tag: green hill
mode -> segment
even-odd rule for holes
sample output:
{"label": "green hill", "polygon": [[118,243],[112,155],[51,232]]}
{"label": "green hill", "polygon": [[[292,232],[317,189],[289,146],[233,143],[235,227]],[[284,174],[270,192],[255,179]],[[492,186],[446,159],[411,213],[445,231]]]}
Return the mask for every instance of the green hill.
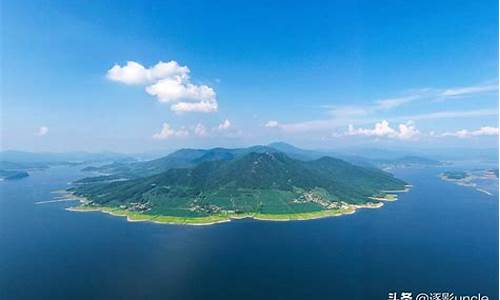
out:
{"label": "green hill", "polygon": [[400,190],[405,188],[406,183],[385,172],[376,169],[359,167],[338,159],[327,157],[309,161],[303,161],[291,158],[285,154],[273,149],[259,148],[245,148],[260,151],[242,150],[228,152],[220,150],[195,154],[199,162],[193,166],[169,169],[159,174],[124,181],[106,182],[91,182],[78,185],[70,190],[75,194],[89,199],[87,206],[112,207],[144,214],[181,217],[204,217],[222,214],[291,214],[315,212],[334,209],[346,204],[362,204],[375,201],[369,197],[384,197],[384,190]]}
{"label": "green hill", "polygon": [[206,161],[221,160],[231,160],[252,152],[262,153],[265,152],[278,152],[278,150],[265,146],[254,146],[247,148],[238,148],[230,149],[226,148],[200,149],[180,149],[166,156],[156,159],[148,161],[128,163],[117,162],[97,167],[92,166],[82,169],[82,171],[102,172],[113,175],[109,178],[105,176],[100,176],[101,179],[106,180],[116,177],[132,179],[140,177],[145,177],[161,173],[173,168],[190,168]]}

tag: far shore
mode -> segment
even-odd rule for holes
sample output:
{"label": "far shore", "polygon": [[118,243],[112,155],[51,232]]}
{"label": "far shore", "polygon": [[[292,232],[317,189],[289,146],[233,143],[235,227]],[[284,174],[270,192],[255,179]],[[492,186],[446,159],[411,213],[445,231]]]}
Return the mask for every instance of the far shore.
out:
{"label": "far shore", "polygon": [[[78,200],[81,204],[78,206],[66,208],[66,210],[74,212],[99,212],[109,214],[113,216],[126,217],[128,222],[149,222],[161,224],[196,225],[209,225],[228,222],[235,220],[247,218],[263,221],[302,221],[353,214],[359,209],[370,208],[379,208],[383,206],[383,201],[394,201],[398,200],[397,194],[386,194],[382,197],[371,197],[369,198],[378,202],[370,202],[363,204],[347,204],[342,208],[300,213],[282,214],[242,213],[241,214],[233,213],[221,214],[203,217],[181,217],[175,216],[155,215],[121,209],[116,207],[96,206],[89,206],[90,201],[84,197],[77,196],[70,192],[62,190],[52,192],[60,195],[57,199],[52,202]],[[389,191],[393,193],[409,192],[409,184],[404,190],[396,191]],[[51,202],[47,201],[43,203]]]}

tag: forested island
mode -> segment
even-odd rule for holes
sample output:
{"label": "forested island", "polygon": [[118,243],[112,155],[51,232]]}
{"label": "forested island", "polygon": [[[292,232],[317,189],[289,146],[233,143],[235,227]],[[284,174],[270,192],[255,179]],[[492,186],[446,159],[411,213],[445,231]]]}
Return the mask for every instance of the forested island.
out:
{"label": "forested island", "polygon": [[469,175],[464,171],[447,171],[442,174],[443,179],[448,180],[461,180],[466,179]]}
{"label": "forested island", "polygon": [[466,187],[473,188],[478,191],[492,196],[498,192],[498,168],[492,169],[484,169],[462,170],[447,171],[440,174],[441,179]]}
{"label": "forested island", "polygon": [[[127,216],[129,220],[140,220],[167,223],[204,224],[226,221],[231,219],[248,217],[271,220],[289,220],[308,219],[352,213],[359,208],[371,208],[380,207],[383,201],[396,201],[395,193],[408,190],[407,183],[384,171],[374,168],[357,166],[342,160],[330,157],[308,160],[293,159],[285,153],[266,146],[258,146],[248,148],[234,149],[217,148],[208,150],[183,149],[156,160],[125,165],[111,164],[100,169],[115,170],[112,174],[86,178],[75,182],[74,186],[68,190],[67,198],[78,197],[80,205],[71,209],[79,211],[101,211],[118,215]],[[100,170],[92,168],[92,172]]]}

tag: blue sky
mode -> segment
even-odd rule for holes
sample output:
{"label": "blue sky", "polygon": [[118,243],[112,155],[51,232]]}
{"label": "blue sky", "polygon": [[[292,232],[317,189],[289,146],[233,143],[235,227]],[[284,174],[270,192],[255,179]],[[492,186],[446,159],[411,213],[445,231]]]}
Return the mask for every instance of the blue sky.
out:
{"label": "blue sky", "polygon": [[1,34],[2,38],[2,148],[37,151],[102,150],[134,152],[185,147],[239,146],[283,140],[308,148],[333,148],[356,145],[416,147],[453,146],[496,147],[498,139],[498,1],[325,1],[285,3],[281,1],[256,1],[236,3],[232,1],[119,1],[3,1]]}

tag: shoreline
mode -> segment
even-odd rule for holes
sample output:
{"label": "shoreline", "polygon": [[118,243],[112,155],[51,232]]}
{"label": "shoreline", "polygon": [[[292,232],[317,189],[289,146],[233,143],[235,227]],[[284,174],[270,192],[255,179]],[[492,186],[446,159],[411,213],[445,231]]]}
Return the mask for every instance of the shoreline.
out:
{"label": "shoreline", "polygon": [[85,207],[79,206],[66,208],[67,211],[76,212],[98,212],[107,214],[118,217],[125,217],[128,222],[148,222],[160,224],[193,225],[210,225],[229,222],[242,219],[252,219],[262,221],[273,221],[277,222],[290,221],[302,221],[353,214],[359,209],[366,208],[379,208],[383,206],[383,203],[375,204],[351,205],[347,208],[341,209],[333,209],[310,212],[287,214],[264,214],[258,213],[238,214],[216,215],[204,217],[180,217],[160,215],[151,215],[123,210],[118,208],[108,207]]}
{"label": "shoreline", "polygon": [[[347,204],[343,207],[336,209],[327,209],[318,211],[286,214],[264,214],[260,213],[230,214],[224,214],[201,217],[181,217],[161,215],[151,215],[113,207],[99,206],[92,207],[84,206],[90,202],[85,198],[77,196],[70,192],[66,191],[55,191],[62,194],[59,199],[78,200],[81,205],[65,208],[65,210],[72,212],[98,212],[120,217],[125,217],[128,222],[149,222],[158,224],[187,225],[197,226],[219,224],[247,218],[262,221],[272,221],[276,222],[293,221],[303,221],[354,214],[359,209],[373,209],[382,207],[385,204],[381,201],[387,201],[392,202],[398,200],[397,194],[387,194],[383,197],[369,197],[379,202],[370,202],[363,204]],[[390,191],[394,193],[409,192],[409,186],[405,189],[400,191]]]}
{"label": "shoreline", "polygon": [[459,179],[449,178],[443,173],[442,173],[438,175],[441,180],[467,188],[470,188],[476,191],[486,194],[490,196],[494,196],[494,193],[491,192],[484,189],[473,180],[477,179],[486,179],[497,180],[497,178],[495,177],[489,177],[488,175],[482,176],[472,175],[468,174],[464,177]]}

